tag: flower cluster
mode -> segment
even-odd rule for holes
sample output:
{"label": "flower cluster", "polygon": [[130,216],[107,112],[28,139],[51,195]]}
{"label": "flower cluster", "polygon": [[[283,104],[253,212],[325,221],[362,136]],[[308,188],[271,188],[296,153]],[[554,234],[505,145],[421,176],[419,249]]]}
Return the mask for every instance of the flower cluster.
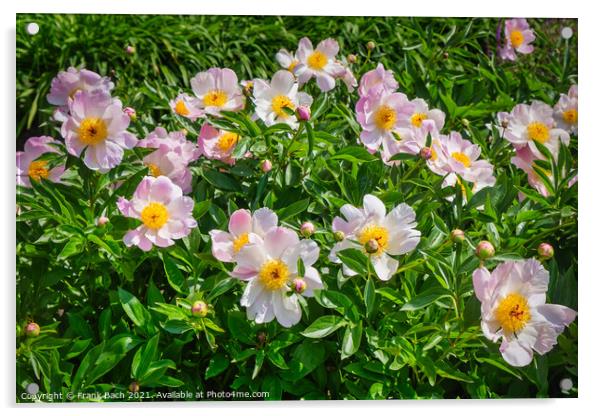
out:
{"label": "flower cluster", "polygon": [[[301,308],[299,304],[298,296],[313,297],[313,290],[324,288],[319,273],[313,266],[318,259],[320,249],[314,241],[306,239],[301,240],[293,230],[278,225],[278,216],[268,208],[261,208],[252,214],[246,209],[237,210],[231,215],[227,232],[216,230],[210,232],[213,256],[223,262],[235,262],[235,267],[231,273],[234,277],[247,282],[240,304],[246,307],[248,318],[260,323],[270,322],[275,318],[282,326],[289,327],[298,323],[301,318]],[[303,262],[304,274],[300,276],[299,261]]]}

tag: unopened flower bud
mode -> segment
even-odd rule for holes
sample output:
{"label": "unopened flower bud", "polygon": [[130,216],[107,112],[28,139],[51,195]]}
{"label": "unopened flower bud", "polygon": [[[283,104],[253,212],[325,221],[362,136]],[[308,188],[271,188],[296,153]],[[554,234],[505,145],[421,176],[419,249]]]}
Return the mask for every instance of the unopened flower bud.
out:
{"label": "unopened flower bud", "polygon": [[357,56],[353,54],[349,54],[347,57],[347,59],[348,63],[353,64],[357,62]]}
{"label": "unopened flower bud", "polygon": [[262,332],[258,332],[257,337],[257,339],[259,344],[262,345],[264,344],[266,340],[266,336],[265,332],[261,331]]}
{"label": "unopened flower bud", "polygon": [[139,392],[140,388],[140,386],[138,382],[137,381],[133,381],[129,386],[128,389],[130,392],[135,393]]}
{"label": "unopened flower bud", "polygon": [[372,254],[376,253],[379,249],[379,244],[377,240],[375,239],[370,239],[365,243],[364,247],[367,253]]}
{"label": "unopened flower bud", "polygon": [[137,119],[136,110],[131,107],[125,107],[123,111],[132,121],[135,121]]}
{"label": "unopened flower bud", "polygon": [[420,150],[420,157],[425,160],[430,160],[432,157],[433,153],[431,148],[429,147],[425,147]]}
{"label": "unopened flower bud", "polygon": [[469,119],[463,118],[461,120],[462,125],[466,126],[464,127],[469,127],[470,123]]}
{"label": "unopened flower bud", "polygon": [[25,327],[25,332],[26,336],[31,338],[36,337],[40,335],[40,328],[38,324],[34,322],[29,322]]}
{"label": "unopened flower bud", "polygon": [[204,317],[207,315],[208,311],[208,307],[206,303],[202,301],[197,301],[195,302],[194,302],[191,308],[191,314],[195,317]]}
{"label": "unopened flower bud", "polygon": [[368,50],[373,50],[376,46],[374,42],[372,41],[368,41],[370,42],[367,42],[366,46]]}
{"label": "unopened flower bud", "polygon": [[311,115],[311,111],[309,107],[305,106],[299,106],[296,111],[297,119],[300,121],[307,121],[310,119]]}
{"label": "unopened flower bud", "polygon": [[304,279],[299,278],[295,278],[293,282],[292,286],[295,292],[299,294],[301,294],[306,290],[307,286],[306,281],[305,283]]}
{"label": "unopened flower bud", "polygon": [[254,87],[253,81],[247,81],[243,83],[243,94],[248,97],[250,97],[253,95],[253,91]]}
{"label": "unopened flower bud", "polygon": [[569,378],[563,378],[559,383],[560,388],[563,393],[568,393],[573,387],[573,383],[571,379]]}
{"label": "unopened flower bud", "polygon": [[443,59],[445,59],[445,60],[449,58],[449,54],[446,50],[443,54]]}
{"label": "unopened flower bud", "polygon": [[300,227],[300,231],[301,235],[307,238],[314,234],[315,230],[315,225],[311,222],[308,221],[303,223]]}
{"label": "unopened flower bud", "polygon": [[495,249],[493,245],[488,241],[482,241],[480,242],[479,242],[476,248],[475,253],[477,257],[483,260],[493,257],[495,254]]}
{"label": "unopened flower bud", "polygon": [[537,250],[539,255],[542,259],[547,260],[553,257],[554,255],[554,250],[553,246],[549,244],[544,242],[539,245]]}
{"label": "unopened flower bud", "polygon": [[131,55],[135,53],[135,48],[134,46],[128,45],[127,47],[126,45],[125,52],[130,55]]}
{"label": "unopened flower bud", "polygon": [[457,243],[457,244],[462,243],[465,239],[465,235],[463,231],[459,229],[453,229],[450,235],[452,242]]}
{"label": "unopened flower bud", "polygon": [[344,240],[345,239],[345,235],[344,232],[340,231],[337,231],[334,233],[334,237],[335,241],[339,242]]}
{"label": "unopened flower bud", "polygon": [[508,128],[509,124],[508,120],[502,120],[501,123],[502,128]]}
{"label": "unopened flower bud", "polygon": [[102,216],[98,218],[97,222],[97,226],[102,227],[108,223],[109,222],[109,218],[105,216]]}
{"label": "unopened flower bud", "polygon": [[271,161],[266,159],[266,160],[263,161],[261,165],[261,170],[265,173],[271,171],[272,167],[272,163]]}

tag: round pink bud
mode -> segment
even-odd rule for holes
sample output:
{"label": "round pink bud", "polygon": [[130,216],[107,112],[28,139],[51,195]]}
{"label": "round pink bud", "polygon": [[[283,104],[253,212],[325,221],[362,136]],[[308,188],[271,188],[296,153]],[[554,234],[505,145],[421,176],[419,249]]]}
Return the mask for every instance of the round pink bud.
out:
{"label": "round pink bud", "polygon": [[296,112],[298,121],[308,121],[311,117],[311,111],[309,107],[305,106],[298,106]]}
{"label": "round pink bud", "polygon": [[554,250],[553,246],[548,243],[543,242],[539,245],[537,250],[539,255],[542,259],[547,260],[553,257],[554,255]]}
{"label": "round pink bud", "polygon": [[294,280],[292,286],[295,292],[299,294],[301,294],[306,290],[307,286],[306,282],[302,279],[301,278],[297,278],[295,279]]}
{"label": "round pink bud", "polygon": [[261,170],[265,173],[266,173],[272,170],[272,163],[271,161],[266,159],[265,161],[264,159],[261,165]]}
{"label": "round pink bud", "polygon": [[349,54],[347,57],[347,61],[351,64],[353,64],[357,62],[357,56],[353,54]]}
{"label": "round pink bud", "polygon": [[131,107],[125,107],[123,110],[126,115],[133,121],[135,121],[137,117],[135,109],[134,109]]}
{"label": "round pink bud", "polygon": [[202,301],[195,301],[191,308],[191,312],[194,317],[204,317],[207,315],[208,311],[208,307],[206,303]]}
{"label": "round pink bud", "polygon": [[429,147],[425,147],[420,150],[420,157],[425,160],[430,160],[432,157],[433,153],[431,148]]}
{"label": "round pink bud", "polygon": [[132,381],[134,382],[131,382],[128,388],[129,391],[133,393],[135,393],[139,392],[140,388],[140,384],[136,381]]}
{"label": "round pink bud", "polygon": [[450,237],[453,243],[462,243],[465,239],[465,235],[463,231],[459,229],[455,229],[450,233]]}
{"label": "round pink bud", "polygon": [[313,235],[315,231],[315,227],[313,223],[312,223],[308,221],[302,224],[300,228],[300,232],[304,237],[308,238],[312,235]]}
{"label": "round pink bud", "polygon": [[495,249],[493,245],[488,241],[483,241],[479,242],[476,248],[475,253],[477,257],[483,260],[486,259],[493,257],[495,254]]}
{"label": "round pink bud", "polygon": [[339,242],[344,240],[345,238],[345,234],[341,231],[337,231],[334,233],[334,237],[335,241]]}
{"label": "round pink bud", "polygon": [[379,249],[379,244],[377,240],[375,239],[370,239],[365,243],[364,247],[367,253],[372,254],[376,253]]}
{"label": "round pink bud", "polygon": [[105,225],[109,222],[109,218],[105,216],[102,216],[98,218],[97,222],[97,226],[101,227]]}
{"label": "round pink bud", "polygon": [[40,335],[40,328],[38,324],[34,322],[31,322],[26,325],[25,329],[25,333],[27,337],[32,337],[30,338],[36,337]]}
{"label": "round pink bud", "polygon": [[368,50],[372,50],[376,47],[375,43],[376,42],[371,41],[367,42],[366,46]]}
{"label": "round pink bud", "polygon": [[127,47],[126,45],[125,52],[130,55],[131,55],[135,53],[135,48],[134,46],[128,45]]}

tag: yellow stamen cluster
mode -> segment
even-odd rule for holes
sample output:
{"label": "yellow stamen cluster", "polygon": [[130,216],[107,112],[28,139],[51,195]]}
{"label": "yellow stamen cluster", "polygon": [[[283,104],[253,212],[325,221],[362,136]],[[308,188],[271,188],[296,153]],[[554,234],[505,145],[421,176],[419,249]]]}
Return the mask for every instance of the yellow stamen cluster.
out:
{"label": "yellow stamen cluster", "polygon": [[504,331],[515,333],[523,329],[531,318],[530,310],[526,297],[516,293],[511,293],[502,300],[495,311],[495,317]]}
{"label": "yellow stamen cluster", "polygon": [[375,114],[374,120],[378,128],[388,131],[392,129],[395,125],[397,120],[397,113],[393,108],[386,105],[381,105],[378,109]]}
{"label": "yellow stamen cluster", "polygon": [[524,42],[524,38],[523,33],[519,30],[515,30],[510,33],[510,42],[513,48],[517,48],[521,46]]}
{"label": "yellow stamen cluster", "polygon": [[288,108],[294,111],[295,107],[293,103],[290,98],[285,95],[278,95],[273,97],[271,103],[273,112],[280,118],[288,117],[288,114],[284,110],[284,108]]}
{"label": "yellow stamen cluster", "polygon": [[147,166],[151,175],[155,177],[161,176],[162,175],[162,171],[160,169],[157,165],[152,163],[148,163]]}
{"label": "yellow stamen cluster", "polygon": [[295,67],[298,65],[299,61],[295,60],[294,59],[288,67],[288,71],[293,72]]}
{"label": "yellow stamen cluster", "polygon": [[47,179],[49,175],[49,171],[47,167],[47,161],[34,161],[29,164],[28,170],[28,174],[31,180],[39,182],[42,178]]}
{"label": "yellow stamen cluster", "polygon": [[96,145],[100,143],[105,140],[108,136],[108,132],[106,124],[101,118],[95,117],[89,117],[82,120],[79,128],[78,133],[80,141],[87,145]]}
{"label": "yellow stamen cluster", "polygon": [[212,90],[205,95],[203,99],[205,106],[221,107],[225,105],[228,99],[227,95],[224,91],[220,90]]}
{"label": "yellow stamen cluster", "polygon": [[358,239],[359,243],[365,246],[367,242],[371,240],[375,240],[378,244],[378,248],[375,254],[378,255],[382,254],[388,247],[389,239],[389,235],[388,230],[384,227],[376,225],[368,225],[362,229],[358,235]]}
{"label": "yellow stamen cluster", "polygon": [[529,139],[534,140],[542,144],[546,143],[550,138],[550,131],[548,127],[544,123],[536,121],[537,122],[531,122],[527,127],[527,131]]}
{"label": "yellow stamen cluster", "polygon": [[308,66],[313,69],[316,70],[321,70],[328,62],[328,58],[323,52],[316,50],[308,57],[307,62]]}
{"label": "yellow stamen cluster", "polygon": [[218,140],[216,145],[220,151],[225,152],[223,153],[230,151],[237,143],[239,139],[239,135],[235,133],[229,132],[225,132],[227,133],[222,134]]}
{"label": "yellow stamen cluster", "polygon": [[451,157],[460,163],[462,163],[468,169],[471,165],[471,161],[469,157],[465,154],[461,152],[453,152]]}
{"label": "yellow stamen cluster", "polygon": [[185,116],[189,115],[191,113],[190,112],[184,101],[180,99],[180,100],[177,101],[175,105],[175,111],[178,115]]}
{"label": "yellow stamen cluster", "polygon": [[564,111],[562,116],[564,121],[569,124],[577,124],[578,118],[578,113],[577,109],[569,109],[569,110]]}
{"label": "yellow stamen cluster", "polygon": [[286,285],[289,279],[290,273],[286,264],[280,260],[267,260],[261,267],[259,274],[259,280],[266,289],[273,291],[280,289]]}
{"label": "yellow stamen cluster", "polygon": [[156,202],[151,202],[142,210],[141,215],[141,219],[145,226],[152,229],[157,230],[165,225],[169,218],[169,213],[166,207],[162,203]]}
{"label": "yellow stamen cluster", "polygon": [[235,254],[239,252],[245,245],[249,243],[249,235],[248,233],[244,233],[234,239],[233,244],[233,250]]}
{"label": "yellow stamen cluster", "polygon": [[423,121],[427,119],[427,114],[423,113],[416,113],[411,116],[410,120],[412,125],[418,128],[422,126]]}

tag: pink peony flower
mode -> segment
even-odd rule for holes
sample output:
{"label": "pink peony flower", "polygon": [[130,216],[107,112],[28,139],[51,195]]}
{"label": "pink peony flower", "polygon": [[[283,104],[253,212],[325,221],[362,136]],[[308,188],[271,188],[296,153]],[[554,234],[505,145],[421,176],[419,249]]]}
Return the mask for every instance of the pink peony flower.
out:
{"label": "pink peony flower", "polygon": [[[295,81],[294,77],[290,72],[283,70],[279,70],[274,75],[270,83],[260,79],[254,80],[253,100],[255,104],[255,115],[263,121],[268,127],[277,123],[285,123],[294,128],[298,128],[298,120],[294,113],[299,106],[303,106],[307,107],[311,106],[313,100],[311,96],[302,92],[298,92],[298,85]],[[292,110],[293,114],[288,114],[286,109]]]}
{"label": "pink peony flower", "polygon": [[113,99],[108,95],[102,92],[91,93],[83,91],[79,91],[74,95],[73,99],[69,104],[70,117],[63,123],[61,130],[68,152],[78,157],[85,151],[84,163],[90,169],[105,173],[120,163],[123,157],[124,149],[130,149],[136,146],[138,140],[134,135],[126,131],[131,119],[123,112],[121,102]]}
{"label": "pink peony flower", "polygon": [[48,136],[41,136],[39,137],[31,137],[25,142],[24,151],[18,151],[16,154],[16,177],[17,185],[27,187],[31,187],[31,180],[38,181],[45,179],[54,182],[60,182],[62,176],[65,170],[65,166],[57,166],[51,169],[46,161],[41,160],[37,161],[40,156],[47,153],[59,153],[59,150],[49,144],[58,144],[59,142]]}
{"label": "pink peony flower", "polygon": [[335,76],[336,79],[341,79],[347,88],[348,92],[353,92],[358,85],[357,79],[351,70],[346,62],[338,62],[341,66],[340,70]]}
{"label": "pink peony flower", "polygon": [[96,73],[85,69],[79,70],[71,66],[67,71],[60,71],[51,83],[50,93],[47,95],[47,99],[50,104],[61,107],[67,110],[69,103],[73,98],[76,92],[81,91],[93,92],[98,91],[103,92],[109,95],[114,86],[113,82],[107,77],[103,77]]}
{"label": "pink peony flower", "polygon": [[554,117],[557,123],[558,127],[576,135],[578,134],[578,91],[576,83],[570,87],[568,94],[561,94],[558,102],[554,107]]}
{"label": "pink peony flower", "polygon": [[555,127],[555,122],[553,116],[553,109],[548,105],[539,101],[534,101],[529,105],[523,104],[519,104],[514,107],[509,115],[504,114],[501,116],[507,120],[508,126],[504,131],[504,137],[518,149],[526,146],[539,158],[543,158],[534,142],[537,142],[547,147],[556,159],[561,142],[567,146],[570,140],[569,134],[564,130]]}
{"label": "pink peony flower", "polygon": [[406,120],[414,113],[414,107],[408,100],[405,94],[396,92],[394,93],[389,93],[382,89],[376,90],[372,89],[369,94],[360,98],[356,105],[356,118],[362,128],[360,139],[366,148],[372,153],[376,152],[380,148],[383,141],[388,138],[394,138],[392,132],[404,127],[404,120]]}
{"label": "pink peony flower", "polygon": [[237,210],[231,215],[228,228],[230,232],[226,232],[219,230],[213,230],[209,233],[212,240],[212,253],[215,258],[223,262],[234,262],[238,254],[243,247],[250,243],[261,243],[267,232],[278,225],[278,217],[273,211],[267,208],[262,208],[251,214],[248,210],[242,209]]}
{"label": "pink peony flower", "polygon": [[[335,217],[332,228],[335,233],[340,232],[344,233],[344,239],[336,243],[330,254],[329,259],[337,264],[341,262],[335,254],[339,251],[350,248],[355,248],[366,252],[366,244],[376,242],[374,253],[370,255],[370,260],[380,280],[389,280],[397,271],[399,262],[390,256],[401,255],[410,252],[419,244],[421,233],[416,228],[415,213],[411,207],[406,204],[400,204],[387,214],[386,209],[381,200],[372,195],[365,195],[363,201],[363,209],[347,204],[341,208],[341,213],[346,218]],[[356,274],[344,266],[344,274],[353,275]]]}
{"label": "pink peony flower", "polygon": [[185,133],[181,131],[167,132],[167,130],[162,127],[157,127],[145,138],[138,142],[138,147],[150,148],[154,148],[158,149],[163,148],[174,152],[184,160],[186,164],[188,164],[198,159],[200,155],[200,151],[195,143],[186,139]]}
{"label": "pink peony flower", "polygon": [[499,53],[501,58],[514,61],[516,58],[516,52],[523,54],[530,54],[535,49],[531,44],[535,39],[535,34],[530,28],[526,19],[522,18],[518,18],[516,19],[510,19],[505,21],[505,43],[501,48]]}
{"label": "pink peony flower", "polygon": [[183,196],[181,188],[174,184],[169,178],[164,176],[154,177],[147,176],[140,182],[131,200],[120,197],[117,203],[118,208],[124,216],[141,220],[142,224],[135,229],[127,232],[123,239],[124,243],[129,247],[136,245],[144,251],[149,251],[154,245],[160,247],[167,247],[174,244],[174,239],[180,239],[187,236],[197,224],[192,215],[194,201],[189,197]]}
{"label": "pink peony flower", "polygon": [[185,93],[181,93],[174,99],[169,101],[170,108],[177,114],[183,117],[185,117],[193,121],[199,118],[204,116],[205,113],[203,109],[200,100],[195,97],[192,97]]}
{"label": "pink peony flower", "polygon": [[306,36],[299,41],[298,49],[296,55],[299,62],[294,68],[294,72],[298,79],[300,87],[308,82],[314,76],[321,91],[326,92],[332,90],[335,86],[335,79],[344,69],[341,64],[336,62],[336,56],[339,51],[339,46],[337,41],[331,38],[321,41],[318,45],[315,50],[310,40]]}
{"label": "pink peony flower", "polygon": [[143,159],[143,163],[148,167],[150,175],[156,177],[165,176],[171,179],[173,183],[181,188],[184,194],[189,194],[192,190],[191,184],[192,180],[192,173],[187,167],[187,162],[182,156],[166,147],[159,147],[157,150],[147,155]]}
{"label": "pink peony flower", "polygon": [[493,167],[489,162],[479,159],[481,151],[480,147],[465,139],[463,139],[460,133],[453,131],[448,135],[439,135],[437,143],[441,159],[445,161],[442,169],[447,173],[453,173],[458,174],[468,181],[473,181],[472,179],[482,174],[482,171],[493,171]]}
{"label": "pink peony flower", "polygon": [[550,351],[557,342],[557,337],[576,317],[576,311],[562,305],[546,304],[546,293],[548,289],[549,274],[536,259],[517,261],[507,261],[499,265],[491,273],[484,267],[476,269],[473,274],[473,283],[476,296],[481,303],[481,325],[484,336],[495,343],[502,338],[500,349],[503,359],[513,366],[520,367],[528,365],[532,360],[534,351],[541,355]]}
{"label": "pink peony flower", "polygon": [[443,127],[445,120],[445,113],[438,109],[429,109],[428,105],[424,99],[417,98],[411,101],[411,103],[414,107],[414,112],[406,121],[406,126],[419,129],[425,129],[427,132],[440,131]]}
{"label": "pink peony flower", "polygon": [[[270,322],[275,318],[283,327],[290,327],[298,323],[301,318],[301,309],[298,296],[312,297],[314,289],[322,289],[323,285],[318,272],[313,266],[319,255],[319,247],[314,241],[310,240],[299,241],[297,234],[292,230],[282,227],[273,227],[266,233],[262,243],[244,245],[237,256],[237,264],[231,275],[248,282],[241,298],[241,305],[247,307],[247,317],[258,323]],[[300,259],[303,263],[306,272],[304,276],[299,275],[298,264]],[[300,286],[305,286],[300,294],[296,290]],[[299,280],[303,281],[304,285]]]}
{"label": "pink peony flower", "polygon": [[198,139],[198,144],[201,154],[210,159],[219,160],[230,165],[235,165],[235,160],[232,156],[232,153],[236,146],[240,138],[238,134],[222,130],[217,130],[206,122],[202,127]]}
{"label": "pink peony flower", "polygon": [[192,89],[199,101],[200,108],[208,114],[219,116],[221,111],[239,111],[243,109],[245,100],[238,82],[237,75],[229,68],[212,68],[206,71],[198,73],[195,77],[190,80]]}
{"label": "pink peony flower", "polygon": [[285,49],[280,49],[276,55],[276,59],[279,64],[282,68],[287,70],[292,73],[294,73],[295,67],[298,65],[299,61],[296,55],[290,52]]}
{"label": "pink peony flower", "polygon": [[375,69],[367,72],[361,77],[360,84],[358,90],[360,97],[366,96],[373,90],[377,91],[380,90],[384,90],[390,93],[396,91],[399,85],[395,79],[393,72],[390,70],[385,70],[384,66],[380,62]]}

